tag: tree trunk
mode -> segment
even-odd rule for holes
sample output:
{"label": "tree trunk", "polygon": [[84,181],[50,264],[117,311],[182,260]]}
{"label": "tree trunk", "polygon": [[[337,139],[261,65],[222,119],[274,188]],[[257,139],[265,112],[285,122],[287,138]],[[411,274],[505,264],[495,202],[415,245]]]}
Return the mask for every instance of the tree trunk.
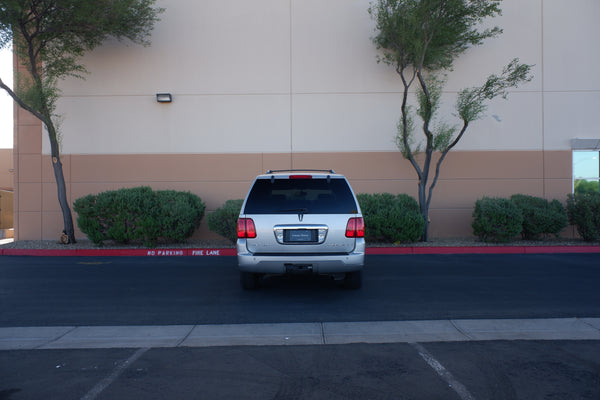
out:
{"label": "tree trunk", "polygon": [[62,212],[64,229],[62,233],[68,236],[68,243],[76,243],[72,214],[68,202],[66,192],[66,186],[63,172],[62,163],[59,156],[53,157],[52,156],[52,161],[54,174],[57,186],[57,192],[59,204]]}
{"label": "tree trunk", "polygon": [[424,228],[423,235],[421,240],[424,242],[428,242],[428,229],[429,225],[428,208],[428,204],[426,194],[427,193],[426,189],[426,181],[420,180],[418,187],[418,191],[420,211],[425,223]]}

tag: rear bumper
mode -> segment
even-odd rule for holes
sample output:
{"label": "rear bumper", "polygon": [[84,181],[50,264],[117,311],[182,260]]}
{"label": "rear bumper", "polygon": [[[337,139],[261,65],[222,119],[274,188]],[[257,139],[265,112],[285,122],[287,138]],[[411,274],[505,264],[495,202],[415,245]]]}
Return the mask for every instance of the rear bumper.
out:
{"label": "rear bumper", "polygon": [[364,265],[365,247],[364,239],[357,239],[354,251],[350,253],[340,254],[286,254],[255,254],[248,252],[244,240],[239,240],[237,246],[238,262],[239,270],[245,272],[273,274],[284,274],[289,271],[291,267],[301,267],[311,269],[313,273],[322,274],[332,274],[349,272],[362,270]]}

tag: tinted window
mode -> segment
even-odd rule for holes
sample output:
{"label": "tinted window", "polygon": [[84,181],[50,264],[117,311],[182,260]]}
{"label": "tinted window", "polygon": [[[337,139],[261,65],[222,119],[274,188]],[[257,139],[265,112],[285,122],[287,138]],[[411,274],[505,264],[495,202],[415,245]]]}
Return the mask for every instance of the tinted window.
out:
{"label": "tinted window", "polygon": [[336,179],[332,178],[328,183],[328,179],[276,179],[272,181],[268,179],[257,179],[248,197],[245,209],[245,214],[268,214],[283,213],[296,214],[300,212],[311,214],[348,214],[357,213],[358,209],[351,191],[346,181],[340,178]]}

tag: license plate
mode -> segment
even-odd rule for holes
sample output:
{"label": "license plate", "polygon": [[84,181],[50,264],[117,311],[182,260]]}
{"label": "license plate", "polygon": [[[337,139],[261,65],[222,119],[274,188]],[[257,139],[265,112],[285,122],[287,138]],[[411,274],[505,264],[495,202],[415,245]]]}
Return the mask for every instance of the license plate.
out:
{"label": "license plate", "polygon": [[302,229],[293,229],[285,231],[285,242],[316,242],[316,230]]}

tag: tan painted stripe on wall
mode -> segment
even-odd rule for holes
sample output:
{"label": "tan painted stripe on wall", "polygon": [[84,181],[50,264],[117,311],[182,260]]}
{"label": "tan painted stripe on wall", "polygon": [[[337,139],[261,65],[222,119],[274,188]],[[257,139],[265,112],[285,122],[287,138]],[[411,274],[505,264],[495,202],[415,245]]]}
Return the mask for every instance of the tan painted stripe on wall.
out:
{"label": "tan painted stripe on wall", "polygon": [[[70,202],[87,194],[127,187],[148,185],[156,189],[168,189],[190,191],[199,195],[207,205],[209,212],[219,207],[225,200],[244,197],[253,178],[269,169],[302,168],[332,168],[348,177],[357,193],[366,192],[375,193],[380,192],[405,193],[417,197],[416,175],[410,164],[397,153],[366,153],[239,154],[135,155],[69,155],[62,157]],[[475,201],[484,196],[509,196],[515,193],[529,194],[564,201],[571,188],[571,151],[537,152],[533,151],[511,152],[457,152],[449,154],[443,165],[439,183],[435,190],[431,208],[431,237],[471,236],[471,213]],[[49,156],[42,156],[26,161],[21,155],[19,191],[19,240],[43,238],[50,239],[57,238],[62,229],[62,219],[56,197],[56,189]],[[211,236],[204,222],[197,236]]]}

